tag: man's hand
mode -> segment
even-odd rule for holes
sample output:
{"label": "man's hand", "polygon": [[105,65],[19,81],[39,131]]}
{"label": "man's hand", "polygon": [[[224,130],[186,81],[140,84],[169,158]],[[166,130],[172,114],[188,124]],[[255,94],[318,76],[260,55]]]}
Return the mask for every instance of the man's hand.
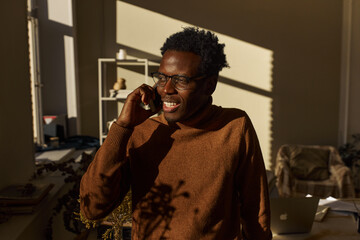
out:
{"label": "man's hand", "polygon": [[[155,89],[148,85],[144,84],[139,87],[129,94],[127,98],[120,114],[116,122],[120,126],[128,128],[132,128],[140,124],[155,113],[150,110],[146,110],[142,107],[140,105],[142,102],[145,106],[149,104],[151,100],[155,99]],[[161,109],[157,109],[158,111]]]}

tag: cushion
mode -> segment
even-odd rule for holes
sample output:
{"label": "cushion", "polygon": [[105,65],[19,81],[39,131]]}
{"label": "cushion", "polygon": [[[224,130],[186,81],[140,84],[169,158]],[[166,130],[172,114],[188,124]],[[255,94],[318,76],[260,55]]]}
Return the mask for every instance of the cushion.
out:
{"label": "cushion", "polygon": [[290,162],[289,160],[290,168],[291,172],[296,178],[306,180],[312,180],[316,181],[325,180],[329,178],[329,171],[328,164],[330,151],[328,150],[316,148],[306,148],[298,146],[289,146],[289,154]]}

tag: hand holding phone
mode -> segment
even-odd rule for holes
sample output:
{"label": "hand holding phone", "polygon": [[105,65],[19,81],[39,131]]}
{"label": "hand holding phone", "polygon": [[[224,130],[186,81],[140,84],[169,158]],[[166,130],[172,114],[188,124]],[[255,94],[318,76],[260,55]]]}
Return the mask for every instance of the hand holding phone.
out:
{"label": "hand holding phone", "polygon": [[[149,85],[143,84],[130,93],[127,98],[119,116],[116,122],[120,126],[129,128],[134,127],[142,123],[148,118],[156,113],[161,110],[162,103],[160,95],[157,92],[156,87],[155,89]],[[155,99],[152,99],[154,95],[155,93]]]}
{"label": "hand holding phone", "polygon": [[158,93],[156,88],[156,86],[154,90],[155,92],[155,99],[153,100],[151,99],[149,103],[150,108],[153,113],[155,113],[159,111],[159,107],[160,109],[162,104],[161,97]]}

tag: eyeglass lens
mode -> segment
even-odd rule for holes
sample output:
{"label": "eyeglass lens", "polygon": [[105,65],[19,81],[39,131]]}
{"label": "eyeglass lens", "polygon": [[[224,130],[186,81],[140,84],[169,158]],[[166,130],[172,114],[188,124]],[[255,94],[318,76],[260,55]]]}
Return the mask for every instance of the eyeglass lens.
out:
{"label": "eyeglass lens", "polygon": [[153,73],[153,79],[156,84],[161,87],[164,87],[169,79],[171,79],[171,82],[173,86],[177,89],[184,89],[186,88],[188,84],[188,80],[187,77],[183,76],[173,75],[175,76],[168,76],[164,74],[158,73]]}

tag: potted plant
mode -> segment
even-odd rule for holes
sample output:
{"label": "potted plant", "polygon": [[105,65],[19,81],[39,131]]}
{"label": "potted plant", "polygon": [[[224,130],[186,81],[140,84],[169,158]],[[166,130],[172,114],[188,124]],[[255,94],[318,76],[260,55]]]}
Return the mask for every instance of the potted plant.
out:
{"label": "potted plant", "polygon": [[346,165],[347,166],[351,169],[354,183],[355,187],[355,189],[358,193],[360,190],[360,134],[353,134],[350,142],[347,143],[339,147],[339,153],[342,159]]}
{"label": "potted plant", "polygon": [[128,193],[121,204],[110,214],[105,218],[98,221],[87,220],[80,212],[79,191],[81,178],[83,174],[87,169],[94,156],[84,153],[83,152],[79,167],[74,170],[74,159],[69,159],[69,160],[58,164],[54,163],[45,164],[38,168],[35,178],[43,174],[43,172],[49,172],[60,171],[65,176],[64,181],[67,183],[72,184],[69,190],[65,194],[58,198],[57,205],[53,208],[51,217],[50,217],[46,231],[46,239],[51,240],[53,239],[52,235],[53,233],[52,226],[54,217],[61,213],[63,220],[65,229],[78,235],[77,240],[86,239],[90,228],[94,228],[100,232],[104,240],[106,239],[123,240],[123,225],[131,221],[131,192]]}

